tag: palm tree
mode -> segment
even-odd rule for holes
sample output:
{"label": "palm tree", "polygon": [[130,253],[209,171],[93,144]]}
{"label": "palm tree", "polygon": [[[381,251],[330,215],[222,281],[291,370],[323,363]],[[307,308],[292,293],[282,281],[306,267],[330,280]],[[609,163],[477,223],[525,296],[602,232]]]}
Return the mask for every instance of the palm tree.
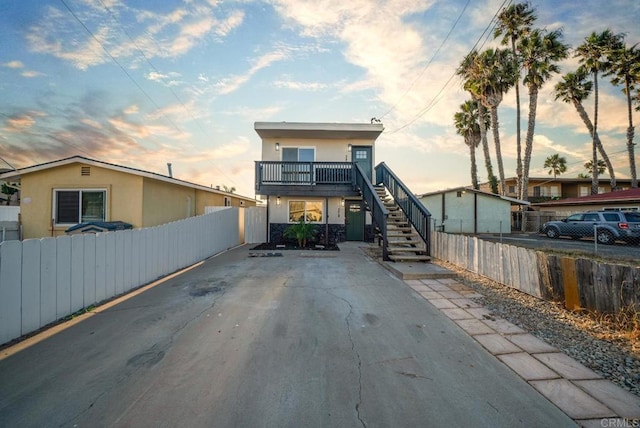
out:
{"label": "palm tree", "polygon": [[548,172],[550,176],[553,173],[554,179],[559,175],[567,171],[567,165],[566,167],[567,162],[565,157],[561,157],[560,155],[556,153],[546,158],[544,164],[544,168],[550,168]]}
{"label": "palm tree", "polygon": [[575,72],[564,75],[561,81],[556,84],[554,88],[556,100],[560,99],[564,102],[573,104],[582,120],[596,144],[599,153],[606,165],[610,178],[611,188],[615,190],[616,184],[616,179],[614,170],[611,162],[606,152],[597,132],[594,134],[594,127],[582,103],[588,97],[592,90],[593,82],[587,80],[587,72],[584,67],[579,67]]}
{"label": "palm tree", "polygon": [[[463,78],[463,88],[471,94],[472,99],[476,102],[478,110],[478,116],[483,117],[487,114],[484,105],[480,102],[481,96],[478,87],[478,80],[481,75],[479,66],[478,53],[474,50],[464,57],[456,73]],[[479,125],[485,161],[485,165],[489,182],[493,193],[498,193],[497,181],[493,171],[489,148],[486,135],[487,127],[485,121],[479,121]]]}
{"label": "palm tree", "polygon": [[626,95],[627,103],[628,120],[629,124],[627,130],[627,150],[629,158],[631,181],[631,187],[638,187],[638,183],[636,171],[634,148],[634,129],[632,114],[632,91],[635,85],[640,84],[640,49],[637,48],[638,44],[627,48],[624,44],[612,51],[611,56],[610,70],[606,75],[612,75],[611,83],[615,85],[624,84],[622,92]]}
{"label": "palm tree", "polygon": [[10,205],[11,203],[12,195],[18,192],[16,185],[14,184],[16,183],[8,183],[2,182],[0,192],[5,195],[6,195],[6,205]]}
{"label": "palm tree", "polygon": [[[468,100],[460,106],[460,111],[455,113],[454,117],[454,121],[457,133],[463,137],[465,142],[468,146],[470,151],[471,167],[471,176],[472,184],[474,189],[479,189],[478,180],[475,150],[479,145],[481,141],[480,125],[478,124],[479,116],[478,103],[472,100]],[[485,109],[484,121],[486,127],[489,123],[489,119]]]}
{"label": "palm tree", "polygon": [[513,55],[513,59],[517,68],[517,78],[515,84],[516,106],[516,147],[517,157],[516,170],[518,194],[521,195],[522,177],[522,157],[521,134],[521,115],[519,83],[520,75],[520,63],[517,53],[516,45],[518,41],[530,33],[532,25],[537,18],[535,11],[529,3],[517,3],[509,6],[501,11],[497,18],[497,25],[494,31],[494,38],[502,37],[501,44],[505,45],[510,42]]}
{"label": "palm tree", "polygon": [[[593,177],[593,161],[591,160],[584,164],[584,166],[587,171],[587,176]],[[598,160],[597,163],[597,174],[602,174],[604,173],[606,169],[606,165],[605,164],[602,160]],[[597,195],[597,191],[596,189],[596,193]]]}
{"label": "palm tree", "polygon": [[[579,61],[589,72],[593,74],[594,92],[594,116],[593,125],[594,131],[592,135],[592,164],[597,164],[597,151],[595,139],[598,127],[598,71],[607,69],[607,65],[605,61],[605,57],[612,49],[616,45],[620,43],[622,39],[622,35],[614,35],[610,30],[606,30],[599,34],[592,32],[576,50],[575,56],[579,57]],[[592,194],[597,194],[598,190],[598,173],[597,168],[592,175]]]}
{"label": "palm tree", "polygon": [[503,99],[503,95],[514,85],[518,78],[517,71],[517,67],[514,63],[513,56],[511,52],[507,50],[494,49],[487,49],[478,56],[480,77],[477,83],[477,88],[480,92],[480,99],[484,106],[490,109],[491,117],[491,129],[492,127],[500,181],[500,194],[504,195],[506,190],[504,169],[503,164],[499,132],[498,107]]}
{"label": "palm tree", "polygon": [[537,99],[539,90],[552,74],[559,72],[558,62],[568,56],[568,46],[561,42],[562,34],[561,29],[550,32],[544,32],[540,30],[533,30],[529,37],[521,39],[518,48],[523,60],[523,66],[526,71],[523,83],[528,88],[529,96],[529,104],[528,123],[525,144],[525,152],[523,164],[523,178],[521,199],[528,200],[528,192],[529,170],[531,161],[537,104]]}

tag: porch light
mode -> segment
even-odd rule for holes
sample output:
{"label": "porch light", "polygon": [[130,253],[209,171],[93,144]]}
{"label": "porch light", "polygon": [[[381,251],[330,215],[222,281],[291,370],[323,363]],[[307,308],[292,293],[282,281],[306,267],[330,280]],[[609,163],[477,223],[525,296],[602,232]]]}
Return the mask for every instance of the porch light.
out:
{"label": "porch light", "polygon": [[280,196],[277,196],[276,201],[276,205],[279,206],[281,205],[281,200]]}
{"label": "porch light", "polygon": [[352,150],[352,144],[348,144],[347,150],[349,151],[347,152],[351,152]]}
{"label": "porch light", "polygon": [[343,198],[341,198],[341,207],[344,207],[345,205],[345,199]]}
{"label": "porch light", "polygon": [[275,150],[278,151],[279,151],[280,147],[280,146],[279,142],[276,142],[275,145]]}

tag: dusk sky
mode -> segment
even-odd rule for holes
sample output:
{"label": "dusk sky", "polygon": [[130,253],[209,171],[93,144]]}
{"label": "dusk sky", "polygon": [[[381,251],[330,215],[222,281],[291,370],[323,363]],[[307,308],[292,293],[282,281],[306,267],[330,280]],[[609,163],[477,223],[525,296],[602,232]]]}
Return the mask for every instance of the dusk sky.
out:
{"label": "dusk sky", "polygon": [[[77,155],[165,174],[171,161],[175,177],[200,184],[233,186],[240,195],[254,196],[254,161],[261,159],[260,139],[253,129],[254,121],[321,122],[368,122],[376,116],[386,129],[376,142],[376,164],[385,161],[416,194],[470,184],[468,148],[453,127],[453,114],[468,97],[454,73],[462,58],[474,47],[498,45],[486,32],[495,14],[508,2],[497,0],[274,0],[270,1],[160,0],[1,0],[0,9],[0,156],[17,168]],[[591,31],[625,33],[628,46],[640,42],[640,0],[534,0],[538,27],[564,30],[564,41],[576,48]],[[574,107],[553,99],[552,90],[559,75],[540,91],[531,176],[548,176],[542,167],[545,157],[558,152],[567,158],[569,169],[563,176],[575,178],[591,155],[591,140]],[[604,77],[601,81],[600,135],[620,178],[629,177],[625,135],[627,123],[625,96]],[[506,176],[515,176],[515,95],[510,91],[499,109]],[[573,56],[562,64],[562,73],[575,70],[579,62]],[[481,150],[478,157],[480,181],[487,181]],[[523,142],[528,102],[525,88],[523,99]],[[592,96],[585,106],[592,116]]]}

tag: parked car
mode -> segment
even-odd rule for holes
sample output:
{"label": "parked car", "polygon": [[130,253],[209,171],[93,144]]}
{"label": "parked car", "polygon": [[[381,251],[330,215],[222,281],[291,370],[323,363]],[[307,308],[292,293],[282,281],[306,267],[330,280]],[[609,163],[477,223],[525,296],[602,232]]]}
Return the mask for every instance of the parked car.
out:
{"label": "parked car", "polygon": [[640,243],[640,212],[630,211],[608,211],[592,211],[574,214],[562,220],[546,222],[542,228],[543,233],[550,238],[557,238],[561,236],[567,236],[576,239],[584,237],[594,236],[594,226],[597,230],[596,237],[598,243],[612,245],[616,240],[620,240],[630,243]]}

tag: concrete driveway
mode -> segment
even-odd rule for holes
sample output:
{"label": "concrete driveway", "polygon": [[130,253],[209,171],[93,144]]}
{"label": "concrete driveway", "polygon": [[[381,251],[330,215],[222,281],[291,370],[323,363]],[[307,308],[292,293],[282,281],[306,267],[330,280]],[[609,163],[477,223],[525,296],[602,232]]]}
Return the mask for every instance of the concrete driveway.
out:
{"label": "concrete driveway", "polygon": [[234,427],[277,427],[558,426],[574,426],[573,421],[489,353],[447,317],[362,252],[356,244],[344,244],[340,252],[322,253],[284,251],[282,257],[249,257],[249,246],[242,247],[206,261],[203,265],[94,316],[0,362],[0,426],[29,426]]}

